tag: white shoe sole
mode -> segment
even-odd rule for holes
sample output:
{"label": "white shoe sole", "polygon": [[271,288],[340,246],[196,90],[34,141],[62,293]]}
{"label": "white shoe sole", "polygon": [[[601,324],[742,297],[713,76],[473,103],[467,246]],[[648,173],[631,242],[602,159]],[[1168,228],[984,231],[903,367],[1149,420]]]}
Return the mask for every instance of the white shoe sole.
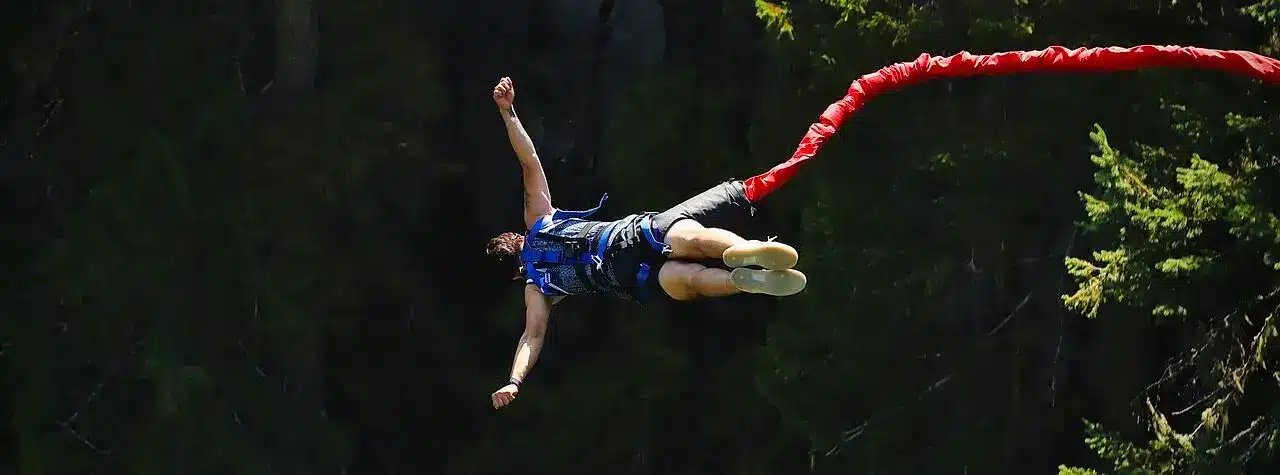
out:
{"label": "white shoe sole", "polygon": [[779,297],[793,295],[803,290],[807,284],[807,277],[801,272],[794,269],[772,270],[761,270],[746,268],[734,268],[730,274],[730,279],[735,288],[746,293],[763,294]]}
{"label": "white shoe sole", "polygon": [[792,268],[798,261],[798,253],[793,247],[782,243],[770,241],[747,241],[730,247],[722,253],[722,259],[726,266],[733,268],[738,268],[750,266],[756,266],[772,270],[780,270]]}

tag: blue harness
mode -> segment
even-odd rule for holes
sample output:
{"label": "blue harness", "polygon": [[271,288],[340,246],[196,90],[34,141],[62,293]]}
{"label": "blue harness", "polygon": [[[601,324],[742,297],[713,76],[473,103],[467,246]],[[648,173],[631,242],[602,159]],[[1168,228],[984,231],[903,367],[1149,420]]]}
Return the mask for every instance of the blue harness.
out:
{"label": "blue harness", "polygon": [[[586,237],[597,226],[585,226],[574,236],[566,236],[556,231],[577,223],[582,223],[602,207],[608,196],[604,194],[596,207],[582,211],[554,210],[551,215],[540,219],[529,230],[520,258],[526,282],[535,285],[541,293],[548,295],[572,295],[612,290],[616,294],[625,295],[620,289],[607,289],[607,278],[601,275],[612,235],[619,228],[620,222],[607,223],[593,240]],[[652,212],[641,217],[640,226],[645,239],[652,248],[665,256],[670,253],[670,248],[658,240],[653,231],[651,222]],[[550,270],[554,266],[574,266],[577,285],[570,287],[554,284]],[[645,291],[651,268],[647,263],[640,263],[636,276],[636,298],[642,301],[646,298]]]}

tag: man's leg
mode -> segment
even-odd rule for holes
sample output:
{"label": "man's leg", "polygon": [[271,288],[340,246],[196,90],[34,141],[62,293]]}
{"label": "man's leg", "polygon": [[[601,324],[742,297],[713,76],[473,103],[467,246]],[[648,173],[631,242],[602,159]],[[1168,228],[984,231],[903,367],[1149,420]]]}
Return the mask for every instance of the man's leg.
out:
{"label": "man's leg", "polygon": [[670,260],[663,263],[658,272],[659,285],[674,300],[692,300],[698,298],[708,298],[723,297],[743,292],[782,296],[792,295],[801,291],[807,283],[806,275],[794,269],[776,270],[761,270],[742,268],[737,268],[732,271],[716,268],[711,268],[695,263]]}
{"label": "man's leg", "polygon": [[678,259],[722,259],[728,267],[757,266],[775,270],[788,269],[796,264],[798,256],[794,248],[782,243],[747,240],[728,230],[716,227],[748,220],[754,213],[753,205],[747,200],[743,182],[735,180],[719,184],[667,210],[653,216],[652,221],[655,231],[662,242],[671,248],[671,257]]}
{"label": "man's leg", "polygon": [[675,259],[722,259],[728,267],[758,266],[774,270],[790,269],[798,262],[798,254],[792,246],[777,242],[748,240],[730,231],[723,229],[706,227],[694,219],[683,219],[674,223],[665,235],[665,243],[672,248],[671,257]]}
{"label": "man's leg", "polygon": [[658,272],[659,283],[662,289],[672,298],[676,300],[692,300],[698,298],[710,298],[728,296],[742,292],[731,283],[730,272],[723,269],[711,268],[695,263],[670,260],[663,263]]}
{"label": "man's leg", "polygon": [[674,223],[666,233],[664,241],[671,249],[671,257],[675,259],[720,259],[725,250],[737,244],[744,243],[746,239],[728,230],[717,228],[707,228],[699,222],[693,219],[683,219]]}

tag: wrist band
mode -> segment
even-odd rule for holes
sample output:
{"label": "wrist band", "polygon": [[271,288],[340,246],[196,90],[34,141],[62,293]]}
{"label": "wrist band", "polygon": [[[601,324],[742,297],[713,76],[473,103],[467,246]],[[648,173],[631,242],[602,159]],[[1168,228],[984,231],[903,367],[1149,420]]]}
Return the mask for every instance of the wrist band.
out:
{"label": "wrist band", "polygon": [[520,386],[522,382],[518,379],[514,378],[509,378],[508,383],[509,384],[514,385],[518,387]]}

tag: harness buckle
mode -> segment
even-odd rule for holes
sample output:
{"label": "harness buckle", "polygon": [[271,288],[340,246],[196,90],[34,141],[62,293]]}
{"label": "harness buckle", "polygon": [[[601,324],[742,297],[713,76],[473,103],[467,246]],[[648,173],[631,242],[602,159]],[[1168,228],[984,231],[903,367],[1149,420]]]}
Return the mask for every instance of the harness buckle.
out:
{"label": "harness buckle", "polygon": [[590,252],[590,245],[585,239],[578,238],[572,239],[566,242],[567,254],[575,256]]}

